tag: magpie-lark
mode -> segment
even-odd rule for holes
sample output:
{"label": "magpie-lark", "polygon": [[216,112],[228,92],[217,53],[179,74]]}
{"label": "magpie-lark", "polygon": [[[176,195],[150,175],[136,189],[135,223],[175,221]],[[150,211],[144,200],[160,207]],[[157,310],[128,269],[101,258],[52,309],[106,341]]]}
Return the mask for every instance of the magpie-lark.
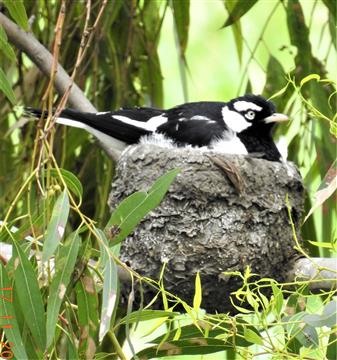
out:
{"label": "magpie-lark", "polygon": [[[187,103],[165,110],[147,107],[124,108],[114,111],[91,113],[82,112],[71,109],[64,109],[56,120],[57,123],[74,127],[82,128],[86,130],[108,146],[112,139],[118,139],[122,148],[140,142],[156,143],[166,147],[177,147],[189,146],[210,149],[220,152],[231,154],[256,154],[265,159],[272,161],[279,161],[281,156],[272,138],[271,132],[275,123],[288,120],[287,116],[276,112],[274,104],[261,96],[253,95],[245,95],[226,102],[195,102]],[[48,116],[39,109],[26,108],[27,112],[35,117]]]}

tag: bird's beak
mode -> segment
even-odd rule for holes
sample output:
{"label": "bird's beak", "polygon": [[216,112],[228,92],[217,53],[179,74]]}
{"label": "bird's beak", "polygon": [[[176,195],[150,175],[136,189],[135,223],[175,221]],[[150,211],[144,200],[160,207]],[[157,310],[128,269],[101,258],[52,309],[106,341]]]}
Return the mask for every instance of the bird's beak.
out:
{"label": "bird's beak", "polygon": [[289,120],[288,116],[284,114],[280,113],[275,113],[267,117],[263,120],[266,123],[283,122],[284,122]]}

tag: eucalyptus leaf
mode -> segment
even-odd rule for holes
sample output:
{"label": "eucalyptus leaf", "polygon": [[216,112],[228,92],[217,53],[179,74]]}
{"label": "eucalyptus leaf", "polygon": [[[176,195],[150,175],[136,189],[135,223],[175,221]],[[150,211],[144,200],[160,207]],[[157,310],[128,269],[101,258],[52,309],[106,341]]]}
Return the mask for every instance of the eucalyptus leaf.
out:
{"label": "eucalyptus leaf", "polygon": [[50,221],[48,225],[45,237],[42,255],[42,260],[47,261],[54,253],[63,237],[65,230],[66,224],[68,220],[69,211],[70,209],[69,200],[66,189],[59,195],[56,201],[53,209]]}
{"label": "eucalyptus leaf", "polygon": [[17,24],[21,27],[26,31],[30,30],[29,29],[28,19],[25,8],[23,0],[3,0],[4,3],[10,14]]}
{"label": "eucalyptus leaf", "polygon": [[[12,283],[9,278],[6,270],[0,261],[0,327],[5,334],[8,341],[11,345],[9,350],[7,349],[8,356],[7,359],[11,358],[11,354],[13,353],[17,359],[28,359],[24,344],[22,339],[17,320],[17,316],[13,304],[13,292]],[[1,354],[5,357],[5,347],[2,348],[3,352]]]}
{"label": "eucalyptus leaf", "polygon": [[34,340],[40,350],[44,351],[46,343],[45,314],[44,306],[36,274],[27,256],[23,251],[17,241],[13,240],[13,259],[15,270],[14,269],[15,285],[17,292],[18,299],[22,309],[26,324],[30,330]]}
{"label": "eucalyptus leaf", "polygon": [[47,309],[47,319],[46,323],[47,337],[47,347],[49,347],[53,341],[60,308],[66,293],[68,285],[72,276],[76,261],[80,243],[80,239],[76,231],[75,233],[70,234],[65,244],[60,249],[60,250],[55,258],[56,268],[56,272],[50,285],[49,295]]}
{"label": "eucalyptus leaf", "polygon": [[13,106],[16,102],[15,95],[7,78],[7,77],[1,68],[0,69],[0,92],[1,90],[12,104]]}
{"label": "eucalyptus leaf", "polygon": [[258,0],[225,0],[227,6],[230,10],[228,18],[223,26],[224,27],[230,26],[236,22],[244,15],[254,6],[257,1]]}

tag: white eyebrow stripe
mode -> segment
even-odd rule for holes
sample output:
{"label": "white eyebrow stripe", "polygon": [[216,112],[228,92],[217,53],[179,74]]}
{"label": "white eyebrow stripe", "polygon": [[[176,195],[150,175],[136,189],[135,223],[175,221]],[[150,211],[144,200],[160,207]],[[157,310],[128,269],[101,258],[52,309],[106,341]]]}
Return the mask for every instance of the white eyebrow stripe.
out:
{"label": "white eyebrow stripe", "polygon": [[263,108],[251,102],[243,101],[235,101],[233,105],[235,109],[235,110],[240,111],[245,111],[250,109],[252,110],[261,111],[262,109]]}
{"label": "white eyebrow stripe", "polygon": [[164,113],[158,116],[155,116],[151,118],[146,122],[138,121],[139,120],[134,120],[122,115],[112,115],[113,118],[117,120],[122,121],[123,123],[131,125],[140,128],[150,131],[156,131],[157,128],[161,125],[167,121],[167,118]]}

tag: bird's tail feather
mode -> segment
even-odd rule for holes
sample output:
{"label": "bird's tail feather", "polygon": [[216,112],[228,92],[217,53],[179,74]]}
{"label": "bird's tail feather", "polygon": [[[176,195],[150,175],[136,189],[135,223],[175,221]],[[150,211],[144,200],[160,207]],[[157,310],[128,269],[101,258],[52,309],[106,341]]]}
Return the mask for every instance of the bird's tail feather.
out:
{"label": "bird's tail feather", "polygon": [[[86,130],[96,137],[101,141],[101,134],[105,138],[104,142],[106,142],[106,136],[111,137],[124,142],[128,144],[137,143],[140,138],[145,135],[150,135],[152,132],[139,126],[129,124],[113,117],[113,113],[107,118],[100,116],[98,116],[94,113],[81,112],[73,109],[64,109],[56,119],[56,122],[68,126],[82,128]],[[25,108],[25,114],[36,118],[47,117],[49,112],[33,108]]]}

